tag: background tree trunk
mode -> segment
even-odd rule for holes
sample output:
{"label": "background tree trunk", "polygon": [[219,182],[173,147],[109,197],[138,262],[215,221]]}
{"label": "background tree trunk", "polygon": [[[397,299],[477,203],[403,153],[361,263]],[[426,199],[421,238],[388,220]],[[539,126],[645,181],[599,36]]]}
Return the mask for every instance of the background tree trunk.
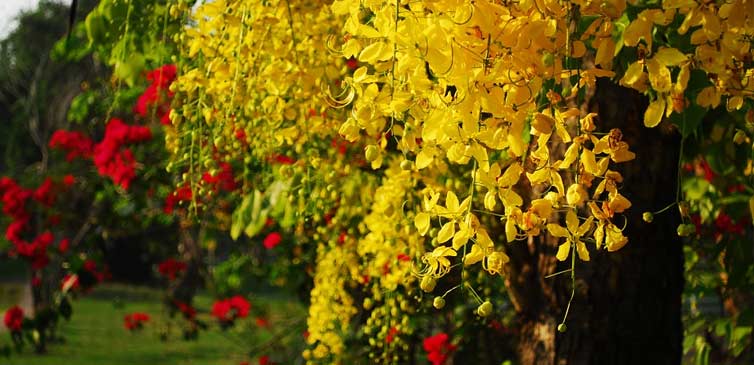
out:
{"label": "background tree trunk", "polygon": [[[596,93],[590,101],[589,110],[600,113],[598,127],[604,132],[618,127],[636,155],[635,160],[617,165],[624,178],[621,192],[634,204],[626,216],[628,223],[624,232],[630,241],[621,251],[610,253],[590,247],[592,262],[576,262],[576,293],[567,322],[567,332],[558,334],[556,327],[560,322],[570,296],[570,278],[568,274],[546,279],[546,275],[568,268],[565,263],[557,263],[555,259],[557,240],[546,236],[509,246],[512,259],[511,269],[506,282],[520,320],[519,359],[521,364],[680,364],[682,352],[681,295],[683,287],[683,265],[682,242],[675,232],[680,220],[674,209],[655,217],[654,224],[642,222],[642,212],[655,211],[676,200],[676,178],[680,141],[678,133],[662,126],[652,129],[645,128],[642,121],[647,102],[639,93],[599,80]],[[620,227],[623,223],[618,217],[614,223]]]}

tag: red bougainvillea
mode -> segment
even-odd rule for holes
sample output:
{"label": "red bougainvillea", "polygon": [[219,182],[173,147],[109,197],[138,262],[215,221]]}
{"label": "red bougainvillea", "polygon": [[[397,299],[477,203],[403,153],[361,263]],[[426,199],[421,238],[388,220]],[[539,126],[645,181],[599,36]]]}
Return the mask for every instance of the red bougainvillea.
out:
{"label": "red bougainvillea", "polygon": [[142,328],[144,324],[150,320],[150,316],[147,314],[138,312],[136,313],[127,314],[124,318],[124,326],[127,330],[132,331],[137,330]]}
{"label": "red bougainvillea", "polygon": [[163,209],[164,213],[168,214],[172,214],[175,208],[175,205],[182,201],[187,202],[192,200],[192,190],[188,184],[179,188],[167,195]]}
{"label": "red bougainvillea", "polygon": [[216,301],[213,306],[211,315],[221,321],[226,323],[231,322],[238,318],[245,318],[248,314],[251,308],[251,304],[243,296],[235,296],[228,299]]}
{"label": "red bougainvillea", "polygon": [[146,76],[150,83],[142,95],[140,95],[134,108],[134,113],[142,117],[147,117],[151,109],[156,107],[155,114],[159,119],[162,124],[169,125],[170,100],[174,95],[169,89],[170,84],[175,80],[177,70],[175,65],[168,64],[154,70],[148,72]]}
{"label": "red bougainvillea", "polygon": [[4,319],[4,323],[6,327],[12,332],[17,332],[21,331],[23,321],[24,317],[24,313],[22,309],[18,306],[14,306],[9,309],[5,312]]}
{"label": "red bougainvillea", "polygon": [[424,349],[427,353],[427,359],[434,365],[444,365],[450,355],[456,348],[456,346],[449,343],[449,336],[445,333],[441,332],[433,336],[428,337],[424,339],[423,344]]}
{"label": "red bougainvillea", "polygon": [[185,271],[187,267],[186,263],[170,258],[165,260],[158,265],[158,271],[162,276],[167,278],[170,282],[176,279],[177,275]]}
{"label": "red bougainvillea", "polygon": [[93,152],[94,145],[93,141],[82,133],[77,131],[72,131],[58,130],[53,133],[49,142],[49,148],[58,148],[66,151],[66,160],[70,162],[71,161],[78,157],[85,158],[90,158]]}

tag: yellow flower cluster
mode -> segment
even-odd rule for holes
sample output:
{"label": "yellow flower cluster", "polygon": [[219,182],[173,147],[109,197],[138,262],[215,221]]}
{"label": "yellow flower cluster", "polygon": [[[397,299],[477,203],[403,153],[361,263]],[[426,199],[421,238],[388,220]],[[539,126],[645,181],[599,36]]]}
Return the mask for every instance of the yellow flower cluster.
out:
{"label": "yellow flower cluster", "polygon": [[350,267],[356,267],[358,263],[352,245],[345,244],[341,246],[332,246],[320,245],[317,251],[317,262],[314,280],[314,287],[311,293],[311,303],[309,309],[308,323],[309,335],[306,342],[313,348],[304,352],[304,357],[310,363],[324,363],[339,364],[340,355],[344,352],[344,346],[343,334],[348,332],[351,318],[357,313],[352,298],[347,291],[350,275]]}
{"label": "yellow flower cluster", "polygon": [[[655,96],[645,114],[644,122],[647,127],[654,127],[671,114],[683,112],[691,102],[703,108],[717,107],[725,99],[728,112],[743,108],[745,98],[754,97],[754,69],[752,65],[752,33],[754,29],[754,5],[751,1],[735,0],[722,3],[687,0],[661,1],[645,8],[628,25],[622,35],[622,43],[617,46],[637,47],[640,53],[638,59],[629,66],[620,81],[622,85],[644,92],[651,89]],[[678,26],[671,29],[681,37],[689,34],[688,39],[692,48],[684,47],[680,41],[673,47],[663,46],[653,49],[653,33],[659,28],[680,22]],[[701,70],[710,84],[697,92],[694,100],[688,100],[689,95],[685,92],[690,84],[691,72]]]}
{"label": "yellow flower cluster", "polygon": [[[613,251],[625,245],[627,240],[611,219],[631,205],[616,189],[621,174],[608,169],[610,161],[618,164],[635,158],[617,128],[599,138],[595,134],[595,114],[583,115],[573,104],[581,88],[593,87],[595,77],[613,76],[608,59],[612,58],[613,41],[604,30],[582,40],[570,39],[569,31],[572,5],[561,2],[523,2],[505,7],[492,1],[441,1],[423,2],[339,0],[332,4],[333,13],[349,16],[344,30],[349,34],[340,49],[344,57],[356,57],[363,65],[345,80],[351,91],[352,113],[339,130],[348,140],[371,139],[379,141],[367,148],[367,157],[377,169],[387,153],[383,139],[386,132],[391,133],[404,157],[403,165],[417,172],[425,188],[420,209],[415,211],[414,226],[422,237],[438,226],[432,240],[438,247],[422,256],[421,274],[437,278],[450,272],[454,258],[460,256],[466,267],[478,263],[491,274],[502,273],[509,258],[493,240],[496,235],[480,224],[479,213],[501,216],[507,242],[541,234],[549,226],[551,234],[569,236],[568,244],[577,245],[583,235]],[[471,184],[461,200],[457,189],[436,189],[438,174],[431,171],[443,168],[447,161],[457,176],[467,176]],[[566,230],[553,222],[555,210],[569,211],[569,228],[578,208],[585,208],[587,201],[591,215],[581,229]],[[574,59],[584,57],[585,39],[598,48],[595,67],[570,70],[564,63],[566,52]],[[542,198],[526,202],[517,191],[524,182],[547,189]],[[580,13],[610,20],[623,12],[585,6]],[[554,83],[570,85],[561,95],[544,85]],[[484,193],[483,208],[476,206],[474,193]],[[565,154],[551,153],[551,148],[565,144]],[[589,260],[583,243],[578,247],[582,259]],[[625,8],[625,3],[615,2],[616,9]],[[498,203],[502,203],[502,214],[498,213]],[[535,140],[530,149],[526,140]],[[566,188],[564,181],[575,180]]]}

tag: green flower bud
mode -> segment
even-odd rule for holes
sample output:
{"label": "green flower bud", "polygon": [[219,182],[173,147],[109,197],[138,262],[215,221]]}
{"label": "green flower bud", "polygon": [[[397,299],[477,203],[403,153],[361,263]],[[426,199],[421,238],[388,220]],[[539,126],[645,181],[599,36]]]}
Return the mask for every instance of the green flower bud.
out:
{"label": "green flower bud", "polygon": [[378,147],[375,145],[370,145],[365,148],[365,157],[368,162],[370,162],[374,161],[378,158],[379,150],[378,152]]}
{"label": "green flower bud", "polygon": [[428,275],[422,278],[420,285],[420,287],[423,291],[428,293],[433,291],[436,285],[436,279]]}
{"label": "green flower bud", "polygon": [[489,301],[484,301],[477,309],[477,314],[482,317],[486,317],[492,314],[493,307],[491,302]]}
{"label": "green flower bud", "polygon": [[440,296],[438,296],[434,298],[433,302],[433,306],[437,309],[441,309],[445,306],[445,302],[446,303],[444,298]]}
{"label": "green flower bud", "polygon": [[654,218],[654,217],[653,213],[649,212],[644,212],[642,216],[643,220],[648,223],[652,223]]}
{"label": "green flower bud", "polygon": [[562,323],[557,326],[557,328],[558,332],[563,333],[565,333],[567,330],[567,326],[563,323]]}

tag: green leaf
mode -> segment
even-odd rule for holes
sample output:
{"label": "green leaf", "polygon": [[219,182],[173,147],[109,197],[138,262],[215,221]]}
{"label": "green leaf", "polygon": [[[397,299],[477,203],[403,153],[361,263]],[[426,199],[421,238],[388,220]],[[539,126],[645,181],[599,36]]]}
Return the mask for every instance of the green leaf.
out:
{"label": "green leaf", "polygon": [[231,237],[234,241],[237,240],[241,233],[248,223],[249,219],[250,221],[249,215],[251,211],[252,201],[254,199],[254,195],[246,195],[242,201],[240,206],[232,213],[231,220],[231,226],[230,233]]}

